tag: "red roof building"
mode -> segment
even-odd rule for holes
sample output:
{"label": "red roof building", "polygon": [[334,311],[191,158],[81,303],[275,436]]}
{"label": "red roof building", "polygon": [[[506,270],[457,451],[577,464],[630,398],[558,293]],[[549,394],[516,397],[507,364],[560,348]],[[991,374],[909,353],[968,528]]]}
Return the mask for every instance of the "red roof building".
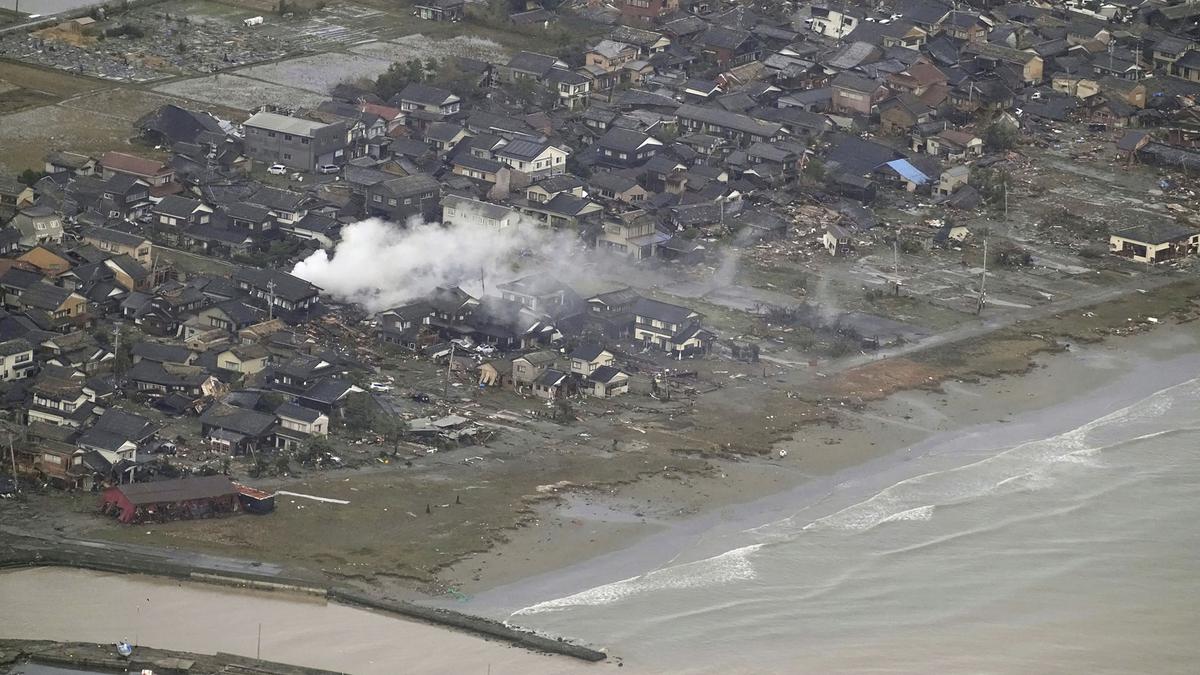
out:
{"label": "red roof building", "polygon": [[116,515],[121,523],[159,522],[216,517],[240,511],[239,493],[237,487],[224,475],[117,485],[108,488],[102,493],[101,512],[107,515]]}

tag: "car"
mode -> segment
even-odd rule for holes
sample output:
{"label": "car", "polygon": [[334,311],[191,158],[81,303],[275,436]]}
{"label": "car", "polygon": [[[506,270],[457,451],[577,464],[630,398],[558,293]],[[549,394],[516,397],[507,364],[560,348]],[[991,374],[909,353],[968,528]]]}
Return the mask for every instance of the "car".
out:
{"label": "car", "polygon": [[416,392],[411,395],[412,400],[421,403],[429,403],[433,400],[431,398],[428,394],[421,392]]}
{"label": "car", "polygon": [[481,344],[476,347],[476,351],[480,354],[485,356],[489,356],[493,355],[496,351],[495,346],[488,344]]}
{"label": "car", "polygon": [[388,392],[392,390],[392,386],[385,382],[371,382],[369,385],[369,390],[377,392]]}
{"label": "car", "polygon": [[316,173],[321,174],[335,174],[339,173],[341,169],[338,165],[328,164],[324,164],[316,166]]}
{"label": "car", "polygon": [[451,340],[452,343],[461,349],[470,350],[474,347],[472,341],[468,338],[460,338]]}
{"label": "car", "polygon": [[286,175],[288,172],[288,168],[281,164],[275,164],[268,168],[267,171],[269,174],[276,175]]}

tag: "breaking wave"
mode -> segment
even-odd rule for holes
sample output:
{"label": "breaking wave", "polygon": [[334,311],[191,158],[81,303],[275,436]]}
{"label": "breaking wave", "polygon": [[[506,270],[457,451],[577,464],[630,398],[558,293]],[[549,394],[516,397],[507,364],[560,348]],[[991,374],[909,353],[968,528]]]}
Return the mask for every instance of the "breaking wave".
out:
{"label": "breaking wave", "polygon": [[663,568],[638,576],[596,587],[568,596],[539,603],[516,611],[513,615],[523,615],[550,612],[581,606],[595,606],[612,604],[633,596],[650,591],[700,588],[755,578],[755,571],[750,559],[751,554],[760,549],[764,544],[754,544],[729,551],[713,557]]}

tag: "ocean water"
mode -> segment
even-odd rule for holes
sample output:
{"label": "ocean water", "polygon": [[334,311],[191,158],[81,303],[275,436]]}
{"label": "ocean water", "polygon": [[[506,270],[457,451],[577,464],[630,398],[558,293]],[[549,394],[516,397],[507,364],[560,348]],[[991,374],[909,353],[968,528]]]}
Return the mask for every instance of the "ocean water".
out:
{"label": "ocean water", "polygon": [[760,673],[1200,673],[1200,380],[1189,380],[1124,402],[1119,408],[1048,437],[954,455],[952,446],[972,442],[970,435],[949,440],[921,459],[932,468],[822,513],[819,503],[694,544],[651,571],[523,606],[511,616],[513,622],[609,645],[632,672]]}

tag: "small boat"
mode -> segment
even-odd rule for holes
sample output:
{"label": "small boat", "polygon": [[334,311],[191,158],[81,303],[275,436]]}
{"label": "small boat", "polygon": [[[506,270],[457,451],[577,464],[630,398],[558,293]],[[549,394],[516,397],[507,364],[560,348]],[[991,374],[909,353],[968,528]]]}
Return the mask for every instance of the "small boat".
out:
{"label": "small boat", "polygon": [[119,655],[123,657],[128,657],[132,655],[133,649],[132,645],[126,640],[122,640],[121,642],[117,643],[116,647]]}

